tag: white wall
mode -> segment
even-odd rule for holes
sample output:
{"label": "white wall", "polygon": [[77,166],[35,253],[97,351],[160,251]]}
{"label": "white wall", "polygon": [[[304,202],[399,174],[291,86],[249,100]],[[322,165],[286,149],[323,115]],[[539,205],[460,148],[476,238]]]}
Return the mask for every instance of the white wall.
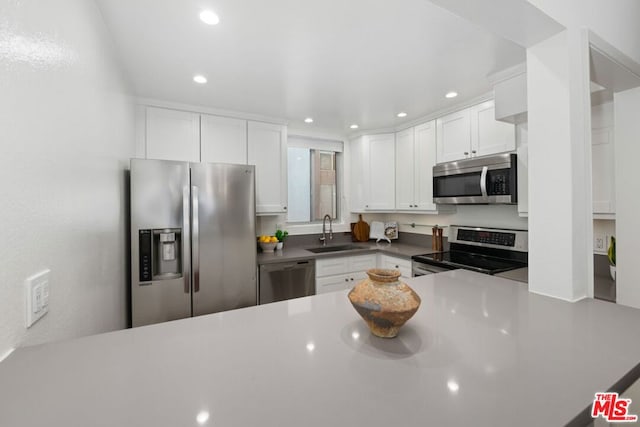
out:
{"label": "white wall", "polygon": [[640,254],[640,230],[638,223],[640,208],[638,169],[637,161],[640,156],[640,87],[634,89],[614,94],[615,121],[616,161],[616,251],[617,264],[616,281],[617,303],[640,308],[640,266],[638,262],[638,254]]}
{"label": "white wall", "polygon": [[[128,158],[133,155],[134,111],[126,93],[127,88],[112,52],[112,46],[95,3],[86,0],[44,1],[6,1],[0,2],[0,207],[0,223],[2,227],[0,251],[0,355],[10,348],[118,329],[126,326],[126,233],[127,213],[125,171],[128,167]],[[51,269],[50,312],[30,329],[25,329],[25,299],[23,285],[25,278],[46,268]]]}
{"label": "white wall", "polygon": [[588,46],[578,30],[568,30],[527,49],[529,168],[529,291],[569,300],[576,300],[589,295],[593,280],[593,269],[591,236],[593,235],[590,174],[591,151],[590,132],[589,95],[587,72]]}
{"label": "white wall", "polygon": [[635,61],[640,62],[640,17],[640,2],[635,0],[527,0],[532,4],[567,28],[578,29],[584,27],[589,28],[601,37],[619,49]]}
{"label": "white wall", "polygon": [[[499,228],[520,229],[526,230],[528,227],[527,217],[518,217],[517,206],[507,205],[460,205],[451,213],[442,213],[438,215],[400,214],[402,213],[386,214],[380,220],[391,221],[399,221],[399,232],[405,232],[432,235],[431,227],[418,226],[420,225],[437,225],[441,226],[456,225],[464,225]],[[448,230],[446,227],[443,232],[445,236],[448,236]],[[408,225],[413,223],[417,224],[415,228]],[[369,217],[365,214],[365,221]]]}

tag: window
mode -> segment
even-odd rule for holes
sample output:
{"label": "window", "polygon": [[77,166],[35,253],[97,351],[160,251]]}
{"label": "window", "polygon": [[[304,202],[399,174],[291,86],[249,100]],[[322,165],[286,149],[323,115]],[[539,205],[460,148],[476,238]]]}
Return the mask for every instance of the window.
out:
{"label": "window", "polygon": [[288,214],[287,223],[309,223],[321,221],[326,214],[330,215],[333,220],[338,219],[339,214],[338,197],[338,157],[342,150],[342,143],[331,141],[320,141],[306,138],[290,137],[288,147]]}

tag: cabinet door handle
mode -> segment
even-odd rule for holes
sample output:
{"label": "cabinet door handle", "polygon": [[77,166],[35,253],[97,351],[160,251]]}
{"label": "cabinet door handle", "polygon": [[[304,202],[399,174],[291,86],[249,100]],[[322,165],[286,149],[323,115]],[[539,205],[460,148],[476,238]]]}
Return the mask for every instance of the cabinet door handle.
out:
{"label": "cabinet door handle", "polygon": [[345,282],[348,282],[350,280],[347,278],[345,278]]}
{"label": "cabinet door handle", "polygon": [[354,278],[349,279],[352,281],[354,281]]}
{"label": "cabinet door handle", "polygon": [[398,267],[399,269],[399,265],[395,265],[396,270]]}
{"label": "cabinet door handle", "polygon": [[470,155],[469,154],[469,152],[465,151],[464,154],[466,156]]}
{"label": "cabinet door handle", "polygon": [[417,206],[419,205],[414,205],[415,208],[419,207]]}
{"label": "cabinet door handle", "polygon": [[476,154],[476,150],[472,150],[472,152],[471,150],[472,154]]}
{"label": "cabinet door handle", "polygon": [[284,205],[283,210],[287,210],[287,207],[285,206]]}

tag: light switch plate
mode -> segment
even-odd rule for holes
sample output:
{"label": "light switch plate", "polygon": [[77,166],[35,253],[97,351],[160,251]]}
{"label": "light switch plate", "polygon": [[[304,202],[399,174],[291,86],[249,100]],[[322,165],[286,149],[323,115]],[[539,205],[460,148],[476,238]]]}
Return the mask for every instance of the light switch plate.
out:
{"label": "light switch plate", "polygon": [[25,281],[26,311],[26,328],[30,327],[47,313],[48,309],[50,289],[50,285],[49,278],[50,270],[47,269],[28,278]]}

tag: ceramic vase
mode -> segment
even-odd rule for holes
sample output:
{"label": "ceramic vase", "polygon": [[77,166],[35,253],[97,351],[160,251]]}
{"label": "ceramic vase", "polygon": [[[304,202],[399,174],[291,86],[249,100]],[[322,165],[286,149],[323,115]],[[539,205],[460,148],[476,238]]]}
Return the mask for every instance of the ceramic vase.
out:
{"label": "ceramic vase", "polygon": [[373,334],[379,337],[392,338],[397,335],[401,326],[415,314],[421,303],[420,297],[406,284],[399,280],[401,274],[399,270],[381,269],[371,269],[366,272],[368,277],[357,284],[348,294],[349,299],[355,309],[365,321]]}

